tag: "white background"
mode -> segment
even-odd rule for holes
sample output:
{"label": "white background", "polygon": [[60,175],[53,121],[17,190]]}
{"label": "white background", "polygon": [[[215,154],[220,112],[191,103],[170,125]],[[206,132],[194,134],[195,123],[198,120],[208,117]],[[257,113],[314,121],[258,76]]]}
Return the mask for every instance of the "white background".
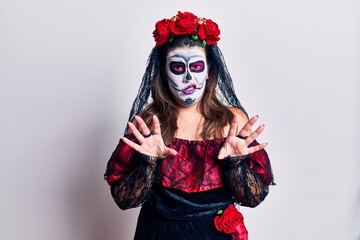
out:
{"label": "white background", "polygon": [[193,12],[197,15],[212,19],[218,23],[222,32],[219,46],[222,50],[233,78],[238,96],[250,115],[259,114],[259,123],[266,123],[266,129],[259,140],[269,142],[267,149],[271,158],[277,186],[272,187],[267,199],[256,209],[243,209],[251,240],[300,240],[304,239],[325,240],[360,240],[360,154],[359,129],[360,3],[354,0],[250,1],[189,1],[39,0],[0,0],[0,187],[0,239],[105,240],[132,240],[139,208],[126,211],[117,208],[110,195],[109,188],[103,178],[106,164],[124,130],[130,108],[145,69],[147,57],[154,45],[152,33],[156,21],[176,14],[177,10]]}

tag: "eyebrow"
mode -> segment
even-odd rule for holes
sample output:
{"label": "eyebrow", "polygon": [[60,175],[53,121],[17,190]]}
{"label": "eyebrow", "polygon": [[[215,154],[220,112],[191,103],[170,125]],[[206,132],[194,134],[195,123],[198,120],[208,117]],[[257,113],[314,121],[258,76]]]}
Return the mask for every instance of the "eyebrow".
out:
{"label": "eyebrow", "polygon": [[186,61],[189,61],[189,59],[197,57],[204,58],[206,57],[202,55],[193,55],[189,57],[179,54],[176,54],[172,56],[167,57],[169,58],[167,59],[176,57],[180,58],[182,58]]}

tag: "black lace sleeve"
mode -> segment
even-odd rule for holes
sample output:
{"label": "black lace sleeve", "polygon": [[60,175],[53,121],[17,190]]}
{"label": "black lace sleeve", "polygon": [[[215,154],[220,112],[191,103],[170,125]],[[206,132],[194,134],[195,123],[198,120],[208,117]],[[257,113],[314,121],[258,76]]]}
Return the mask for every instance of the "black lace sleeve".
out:
{"label": "black lace sleeve", "polygon": [[269,191],[269,187],[257,173],[252,170],[246,162],[246,160],[249,156],[244,157],[228,157],[222,160],[222,165],[225,177],[226,183],[231,190],[234,195],[236,199],[242,206],[255,207],[263,201],[267,195]]}
{"label": "black lace sleeve", "polygon": [[137,207],[144,203],[151,195],[152,191],[151,189],[158,176],[158,169],[161,163],[161,159],[154,157],[142,154],[135,151],[131,157],[134,161],[136,166],[130,173],[114,181],[111,185],[111,193],[116,203],[120,208],[124,210],[130,208]]}

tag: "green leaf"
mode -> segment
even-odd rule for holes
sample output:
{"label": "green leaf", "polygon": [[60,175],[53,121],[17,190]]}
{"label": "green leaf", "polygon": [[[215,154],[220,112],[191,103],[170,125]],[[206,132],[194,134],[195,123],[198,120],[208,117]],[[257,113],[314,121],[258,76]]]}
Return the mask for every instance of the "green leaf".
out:
{"label": "green leaf", "polygon": [[198,40],[198,36],[196,35],[192,35],[192,37],[194,40]]}
{"label": "green leaf", "polygon": [[169,41],[167,42],[173,42],[174,40],[174,36],[173,36],[167,40]]}
{"label": "green leaf", "polygon": [[206,46],[206,40],[203,40],[202,45],[203,48],[207,47]]}
{"label": "green leaf", "polygon": [[217,214],[220,215],[223,213],[223,210],[218,210]]}

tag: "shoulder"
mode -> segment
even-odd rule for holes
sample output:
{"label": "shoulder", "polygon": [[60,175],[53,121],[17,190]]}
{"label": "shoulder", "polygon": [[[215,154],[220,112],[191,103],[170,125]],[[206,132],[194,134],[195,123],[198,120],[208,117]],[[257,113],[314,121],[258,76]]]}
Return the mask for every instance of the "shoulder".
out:
{"label": "shoulder", "polygon": [[249,120],[247,116],[244,112],[244,111],[238,108],[234,107],[229,107],[228,109],[235,115],[239,115],[240,117],[240,119],[239,124],[243,126],[247,123],[248,119]]}
{"label": "shoulder", "polygon": [[[237,133],[238,135],[240,131],[245,125],[248,121],[248,117],[247,116],[241,109],[234,107],[228,107],[228,108],[234,115],[238,115],[240,117],[239,120]],[[230,127],[228,126],[224,129],[226,133]]]}

